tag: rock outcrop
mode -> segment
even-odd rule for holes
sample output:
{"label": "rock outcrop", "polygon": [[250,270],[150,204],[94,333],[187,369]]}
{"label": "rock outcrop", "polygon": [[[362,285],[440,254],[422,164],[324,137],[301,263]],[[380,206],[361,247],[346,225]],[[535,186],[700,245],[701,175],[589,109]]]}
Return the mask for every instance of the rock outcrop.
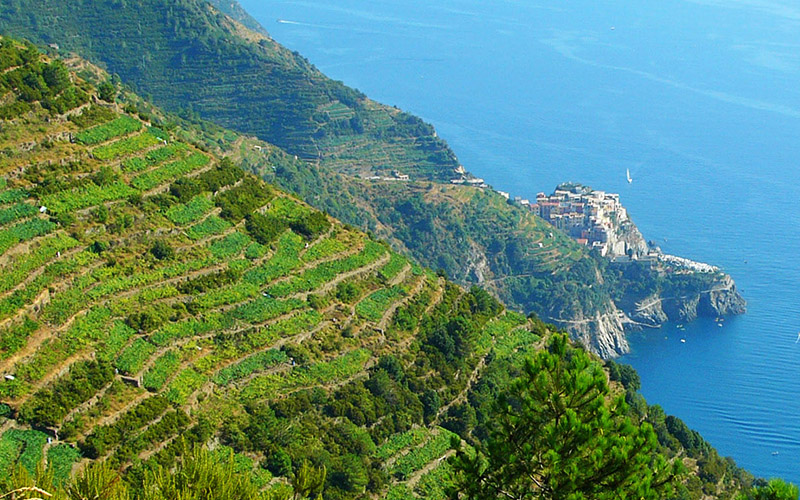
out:
{"label": "rock outcrop", "polygon": [[746,301],[738,291],[733,279],[729,275],[719,274],[710,279],[709,285],[706,289],[668,296],[653,294],[635,303],[634,307],[626,312],[630,319],[629,328],[652,327],[657,327],[669,321],[680,322],[689,322],[701,317],[719,317],[746,313]]}
{"label": "rock outcrop", "polygon": [[746,312],[746,308],[747,302],[738,291],[733,279],[729,275],[724,275],[724,277],[716,286],[709,290],[702,293],[698,307],[698,314],[702,316],[719,316],[743,314]]}
{"label": "rock outcrop", "polygon": [[590,350],[605,359],[614,358],[630,351],[625,332],[625,325],[628,320],[626,316],[611,300],[605,306],[605,311],[595,313],[589,316],[577,315],[573,318],[568,320],[553,318],[548,319],[555,325],[568,331],[573,339],[578,341]]}

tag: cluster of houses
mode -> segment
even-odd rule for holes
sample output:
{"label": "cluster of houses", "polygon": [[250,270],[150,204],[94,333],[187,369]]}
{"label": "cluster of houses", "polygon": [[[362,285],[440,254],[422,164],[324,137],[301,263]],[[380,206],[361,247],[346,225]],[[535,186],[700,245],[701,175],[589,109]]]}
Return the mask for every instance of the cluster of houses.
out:
{"label": "cluster of houses", "polygon": [[482,188],[489,188],[488,184],[482,178],[478,178],[469,176],[463,166],[459,165],[455,170],[455,172],[459,177],[452,179],[450,182],[455,185],[465,185]]}
{"label": "cluster of houses", "polygon": [[[514,197],[514,202],[524,206],[557,228],[573,237],[579,243],[599,250],[602,255],[615,256],[631,255],[623,241],[618,243],[615,233],[624,230],[624,226],[631,223],[626,210],[619,201],[619,194],[596,190],[584,185],[572,183],[565,183],[558,186],[553,194],[538,193],[535,202],[519,197]],[[500,192],[502,196],[509,198],[508,193]],[[637,254],[642,253],[643,248],[637,250]]]}
{"label": "cluster of houses", "polygon": [[394,181],[409,181],[410,179],[409,175],[401,173],[397,170],[393,170],[391,176],[371,176],[364,178],[367,180],[373,180]]}

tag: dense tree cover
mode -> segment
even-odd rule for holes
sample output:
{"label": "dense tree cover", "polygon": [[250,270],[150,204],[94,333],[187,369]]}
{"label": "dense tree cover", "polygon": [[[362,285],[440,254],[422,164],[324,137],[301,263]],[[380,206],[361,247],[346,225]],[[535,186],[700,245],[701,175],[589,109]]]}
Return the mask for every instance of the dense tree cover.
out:
{"label": "dense tree cover", "polygon": [[72,83],[69,72],[63,62],[56,60],[49,62],[43,62],[37,49],[29,45],[20,51],[16,46],[19,42],[8,39],[0,39],[0,92],[4,93],[12,91],[18,98],[0,105],[0,118],[5,119],[14,118],[31,110],[31,103],[39,102],[43,108],[55,113],[63,113],[88,101],[88,93]]}
{"label": "dense tree cover", "polygon": [[332,225],[324,213],[316,211],[303,216],[298,219],[291,221],[289,225],[292,230],[309,240],[313,240],[320,235],[327,231]]}
{"label": "dense tree cover", "polygon": [[554,335],[546,352],[542,351],[524,365],[522,374],[507,390],[502,392],[494,406],[488,438],[473,457],[465,451],[460,452],[454,463],[457,474],[457,486],[452,498],[496,499],[543,499],[662,498],[669,493],[680,469],[655,452],[657,448],[656,436],[649,424],[637,424],[627,414],[626,405],[621,397],[611,400],[605,374],[598,363],[581,350],[569,347],[566,336]]}
{"label": "dense tree cover", "polygon": [[[658,442],[655,452],[672,460],[682,457],[690,457],[692,469],[680,482],[675,484],[676,491],[671,498],[684,499],[697,499],[705,497],[732,499],[743,488],[749,487],[753,480],[751,475],[736,466],[730,458],[723,458],[694,431],[688,428],[680,419],[668,415],[657,405],[649,406],[638,391],[639,378],[631,366],[606,361],[605,366],[612,385],[612,394],[623,394],[627,407],[626,414],[634,424],[645,422],[652,427]],[[508,393],[508,387],[525,375],[525,357],[536,356],[536,347],[521,350],[512,357],[499,357],[494,359],[469,395],[468,400],[475,411],[471,429],[466,442],[479,447],[488,440],[491,432],[496,428],[495,407],[500,395]]]}
{"label": "dense tree cover", "polygon": [[279,235],[283,233],[288,225],[284,219],[268,215],[264,215],[259,213],[252,213],[247,215],[246,228],[248,232],[255,240],[263,245],[269,244],[278,238]]}
{"label": "dense tree cover", "polygon": [[617,363],[612,360],[606,360],[605,365],[608,372],[610,381],[618,382],[623,386],[625,390],[635,394],[641,387],[641,381],[639,375],[631,365]]}

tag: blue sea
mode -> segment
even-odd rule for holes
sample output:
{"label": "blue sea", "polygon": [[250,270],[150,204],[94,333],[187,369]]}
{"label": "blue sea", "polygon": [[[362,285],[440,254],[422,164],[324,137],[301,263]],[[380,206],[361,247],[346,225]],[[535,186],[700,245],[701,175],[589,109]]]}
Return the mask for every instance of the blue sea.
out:
{"label": "blue sea", "polygon": [[[800,275],[800,5],[786,0],[643,0],[639,1],[445,0],[426,2],[407,0],[241,0],[277,41],[301,53],[325,73],[387,104],[396,105],[433,123],[469,170],[498,189],[529,197],[569,179],[618,193],[647,239],[657,240],[666,252],[718,265],[731,274],[750,304],[747,315],[726,320],[721,328],[713,321],[699,320],[680,332],[673,325],[631,336],[632,353],[622,359],[640,371],[645,398],[686,421],[717,448],[757,475],[800,481]],[[633,184],[626,183],[625,169],[631,170]]]}

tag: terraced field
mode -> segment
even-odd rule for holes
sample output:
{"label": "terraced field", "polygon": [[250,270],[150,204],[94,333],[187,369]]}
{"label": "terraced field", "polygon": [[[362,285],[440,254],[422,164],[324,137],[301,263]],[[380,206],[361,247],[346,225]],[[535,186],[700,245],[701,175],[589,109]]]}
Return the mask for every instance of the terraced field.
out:
{"label": "terraced field", "polygon": [[[528,321],[524,317],[507,316],[497,302],[479,289],[463,290],[391,251],[388,246],[336,221],[235,167],[108,103],[98,101],[58,114],[34,104],[32,110],[0,123],[0,163],[0,433],[0,471],[20,464],[32,471],[40,461],[49,464],[59,482],[94,460],[104,460],[123,471],[140,471],[154,464],[170,464],[192,443],[223,443],[269,488],[285,485],[294,465],[306,459],[329,468],[328,492],[345,499],[365,493],[396,498],[400,490],[427,498],[442,498],[443,461],[456,434],[437,425],[453,402],[462,401],[484,366],[487,354]],[[40,137],[23,145],[20,137]],[[31,164],[31,151],[40,159]]]}

